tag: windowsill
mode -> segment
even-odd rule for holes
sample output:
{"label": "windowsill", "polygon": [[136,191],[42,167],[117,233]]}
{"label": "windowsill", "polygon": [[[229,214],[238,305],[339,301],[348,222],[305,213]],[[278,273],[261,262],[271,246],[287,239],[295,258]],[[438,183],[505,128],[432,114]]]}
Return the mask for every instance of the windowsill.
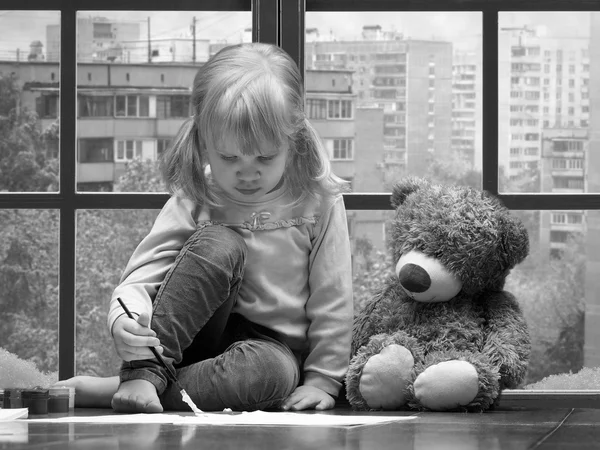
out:
{"label": "windowsill", "polygon": [[589,408],[600,409],[600,390],[515,390],[504,390],[497,402],[497,409],[506,409],[571,408]]}

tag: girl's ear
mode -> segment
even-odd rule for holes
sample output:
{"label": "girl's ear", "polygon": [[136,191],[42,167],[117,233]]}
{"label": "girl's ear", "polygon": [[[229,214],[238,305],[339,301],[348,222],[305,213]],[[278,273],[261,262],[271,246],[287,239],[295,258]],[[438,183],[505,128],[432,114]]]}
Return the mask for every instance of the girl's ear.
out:
{"label": "girl's ear", "polygon": [[428,186],[429,184],[425,179],[413,177],[408,177],[394,185],[391,197],[391,204],[395,210],[403,203],[409,195],[425,186]]}

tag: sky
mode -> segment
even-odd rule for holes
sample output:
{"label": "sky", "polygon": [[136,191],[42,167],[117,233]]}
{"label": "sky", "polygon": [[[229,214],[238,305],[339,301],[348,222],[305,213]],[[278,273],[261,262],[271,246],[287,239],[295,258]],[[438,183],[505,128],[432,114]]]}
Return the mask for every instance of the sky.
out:
{"label": "sky", "polygon": [[[339,40],[358,39],[363,25],[380,25],[384,31],[396,30],[413,39],[431,39],[452,41],[458,46],[471,46],[473,42],[481,39],[481,13],[476,12],[319,12],[308,12],[305,27],[318,28],[321,36],[332,34]],[[82,11],[83,16],[101,16],[120,21],[138,21],[141,25],[141,39],[145,39],[149,17],[152,37],[157,38],[189,36],[193,17],[197,20],[197,38],[232,43],[239,42],[245,28],[251,27],[251,12],[208,11],[198,12],[183,11],[179,12],[165,11]],[[3,32],[0,41],[0,58],[17,48],[28,52],[30,41],[39,40],[45,45],[47,24],[59,24],[59,11],[12,11],[0,10],[0,28]],[[543,32],[552,37],[586,37],[590,34],[588,12],[559,12],[545,13],[539,12],[500,13],[499,21],[501,27],[510,27],[528,25],[532,27],[543,26]]]}

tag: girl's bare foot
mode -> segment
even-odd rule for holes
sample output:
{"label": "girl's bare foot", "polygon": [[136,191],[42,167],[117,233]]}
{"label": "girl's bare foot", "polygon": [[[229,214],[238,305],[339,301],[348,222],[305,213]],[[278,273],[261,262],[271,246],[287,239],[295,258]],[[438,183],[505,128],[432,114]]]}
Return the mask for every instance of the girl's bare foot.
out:
{"label": "girl's bare foot", "polygon": [[111,404],[113,409],[118,412],[139,413],[155,413],[162,412],[163,408],[158,397],[156,390],[153,384],[146,380],[140,379],[135,379],[122,382],[118,387],[118,389],[112,398]]}
{"label": "girl's bare foot", "polygon": [[110,408],[113,395],[117,392],[119,385],[119,376],[106,377],[80,376],[76,376],[65,380],[57,382],[54,386],[75,387],[75,407],[101,408]]}

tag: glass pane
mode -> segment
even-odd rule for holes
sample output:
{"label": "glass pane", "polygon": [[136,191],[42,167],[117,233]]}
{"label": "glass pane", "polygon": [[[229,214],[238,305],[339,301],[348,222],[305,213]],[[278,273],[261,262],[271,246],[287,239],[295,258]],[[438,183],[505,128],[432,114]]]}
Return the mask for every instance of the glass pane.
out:
{"label": "glass pane", "polygon": [[595,154],[592,150],[599,145],[596,130],[600,128],[600,116],[590,108],[600,100],[598,90],[590,89],[600,78],[600,68],[596,65],[600,57],[600,17],[598,13],[582,12],[503,12],[499,13],[499,159],[501,192],[548,193],[565,193],[600,192],[599,170],[595,169]]}
{"label": "glass pane", "polygon": [[[78,191],[152,191],[165,192],[157,166],[159,156],[174,137],[185,119],[189,116],[191,86],[198,67],[223,46],[251,41],[252,12],[209,11],[80,11],[77,18],[77,60],[78,66],[77,187]],[[143,143],[140,152],[128,152],[123,145],[124,141]],[[150,181],[136,186],[132,179],[141,177]]]}
{"label": "glass pane", "polygon": [[480,12],[307,12],[306,17],[306,111],[330,155],[334,173],[351,181],[355,192],[381,192],[389,190],[389,184],[406,175],[434,177],[450,168],[458,172],[447,173],[447,177],[461,177],[465,172],[481,174],[481,153],[482,21]]}
{"label": "glass pane", "polygon": [[0,192],[57,192],[59,188],[59,83],[60,13],[56,11],[40,11],[0,10],[0,28],[5,36],[0,39]]}
{"label": "glass pane", "polygon": [[[600,290],[598,275],[598,247],[600,232],[593,229],[595,223],[600,223],[600,211],[512,211],[514,215],[520,218],[528,230],[530,241],[530,255],[508,275],[505,289],[515,295],[523,311],[531,335],[532,349],[528,373],[522,389],[597,389],[597,368],[595,376],[591,369],[600,367],[600,300],[597,294]],[[386,277],[393,274],[395,265],[385,245],[385,238],[392,226],[393,211],[348,211],[349,228],[352,240],[355,306],[356,311],[372,296],[373,289],[382,286]]]}
{"label": "glass pane", "polygon": [[[57,380],[58,360],[58,237],[59,215],[57,210],[39,210],[0,210],[0,367],[0,384],[4,387],[32,387],[39,385],[47,386],[49,382]],[[9,352],[13,356],[7,358],[5,352]],[[7,363],[13,369],[7,371]]]}
{"label": "glass pane", "polygon": [[359,311],[371,297],[373,290],[380,286],[389,275],[393,274],[393,269],[391,257],[386,245],[387,233],[395,214],[394,211],[388,210],[380,211],[353,210],[347,211],[348,225],[351,242],[352,254],[353,286],[355,311]]}
{"label": "glass pane", "polygon": [[531,248],[530,255],[524,262],[513,270],[507,281],[505,288],[516,296],[525,314],[532,338],[532,353],[525,387],[537,389],[597,389],[598,385],[590,371],[600,365],[600,322],[597,273],[597,232],[592,228],[598,220],[599,211],[568,210],[564,211],[517,211],[513,213],[522,218],[529,231]]}
{"label": "glass pane", "polygon": [[76,269],[76,375],[110,376],[118,374],[120,361],[116,354],[111,336],[106,325],[108,306],[112,293],[118,284],[121,275],[132,253],[143,237],[149,232],[158,212],[153,210],[79,210],[77,214]]}

